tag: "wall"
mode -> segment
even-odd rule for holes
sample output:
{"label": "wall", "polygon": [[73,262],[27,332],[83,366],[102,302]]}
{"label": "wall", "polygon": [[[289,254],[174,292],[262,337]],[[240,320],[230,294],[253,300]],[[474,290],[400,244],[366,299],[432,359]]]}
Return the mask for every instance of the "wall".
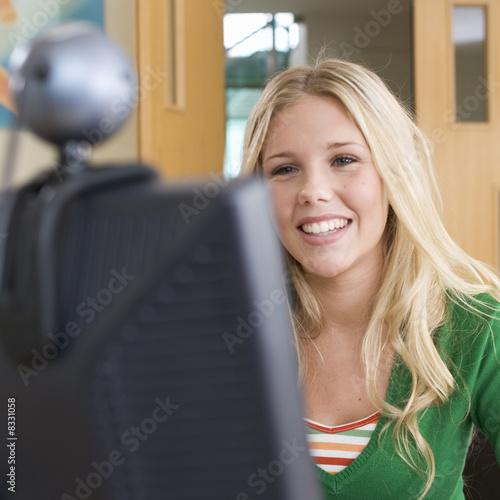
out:
{"label": "wall", "polygon": [[359,14],[337,13],[332,12],[316,13],[308,13],[304,15],[303,22],[307,25],[308,47],[309,60],[313,61],[321,50],[325,49],[328,56],[339,57],[364,64],[378,73],[398,96],[412,108],[414,104],[412,84],[412,52],[409,8],[400,4],[400,9],[394,9],[392,14],[386,8],[384,14],[378,15],[379,11],[362,10]]}
{"label": "wall", "polygon": [[413,110],[414,105],[413,86],[411,24],[411,0],[274,0],[270,2],[266,0],[225,0],[226,13],[265,12],[292,12],[304,27],[302,33],[307,35],[306,47],[301,47],[302,52],[293,58],[293,63],[300,64],[304,62],[303,52],[307,52],[307,58],[310,63],[315,60],[319,52],[326,48],[326,56],[344,58],[365,64],[376,71],[388,84],[395,93]]}
{"label": "wall", "polygon": [[[28,132],[21,132],[20,136],[15,165],[15,176],[14,180],[16,184],[24,182],[37,173],[51,167],[56,161],[57,153],[54,147],[38,139]],[[134,0],[105,0],[105,23],[107,33],[121,44],[127,50],[131,57],[135,59],[134,50]],[[136,121],[135,113],[120,131],[106,143],[97,148],[93,156],[93,161],[97,163],[131,161],[137,156]],[[11,130],[0,130],[0,168],[3,169],[8,145],[12,139]]]}

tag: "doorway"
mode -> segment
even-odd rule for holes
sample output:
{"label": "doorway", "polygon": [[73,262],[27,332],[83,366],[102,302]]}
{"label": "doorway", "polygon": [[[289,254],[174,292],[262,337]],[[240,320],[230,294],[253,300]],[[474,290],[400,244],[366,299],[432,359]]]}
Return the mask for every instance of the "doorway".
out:
{"label": "doorway", "polygon": [[364,64],[375,71],[410,110],[414,111],[411,4],[410,0],[279,0],[254,0],[250,2],[239,0],[225,0],[224,37],[226,61],[226,144],[224,168],[225,176],[230,178],[238,176],[241,159],[241,149],[246,121],[268,78],[276,72],[288,67],[312,62],[320,56],[337,57]]}

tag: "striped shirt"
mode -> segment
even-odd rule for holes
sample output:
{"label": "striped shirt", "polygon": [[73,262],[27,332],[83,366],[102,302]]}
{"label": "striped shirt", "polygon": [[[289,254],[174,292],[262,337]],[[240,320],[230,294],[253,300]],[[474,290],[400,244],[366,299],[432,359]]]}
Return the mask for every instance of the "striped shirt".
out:
{"label": "striped shirt", "polygon": [[380,417],[380,411],[375,413],[361,420],[347,424],[336,426],[326,426],[309,419],[304,419],[307,427],[307,436],[310,454],[316,464],[326,471],[332,474],[336,474],[352,463],[359,455],[368,443]]}

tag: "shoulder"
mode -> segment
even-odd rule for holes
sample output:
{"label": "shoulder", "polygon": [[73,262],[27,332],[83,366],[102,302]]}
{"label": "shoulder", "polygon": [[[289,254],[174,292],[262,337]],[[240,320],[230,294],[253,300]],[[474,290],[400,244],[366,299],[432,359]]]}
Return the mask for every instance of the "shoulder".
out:
{"label": "shoulder", "polygon": [[500,302],[488,294],[482,294],[472,297],[464,297],[450,296],[448,304],[446,321],[436,338],[442,355],[452,361],[455,366],[467,371],[467,367],[476,365],[486,358],[500,366]]}
{"label": "shoulder", "polygon": [[473,298],[471,306],[455,304],[449,308],[450,327],[448,345],[448,350],[454,365],[458,370],[457,385],[465,388],[469,403],[470,416],[474,424],[485,433],[495,449],[500,464],[500,400],[498,396],[500,392],[500,303],[494,298],[485,294]]}
{"label": "shoulder", "polygon": [[483,294],[472,297],[452,295],[450,294],[448,299],[447,316],[447,323],[449,326],[452,334],[458,332],[465,334],[473,335],[485,329],[489,330],[493,329],[497,331],[500,327],[500,302],[488,294]]}

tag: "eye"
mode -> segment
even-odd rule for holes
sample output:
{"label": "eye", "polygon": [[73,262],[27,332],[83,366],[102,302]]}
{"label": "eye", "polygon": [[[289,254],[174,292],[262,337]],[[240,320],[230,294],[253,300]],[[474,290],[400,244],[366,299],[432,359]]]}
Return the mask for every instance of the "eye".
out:
{"label": "eye", "polygon": [[298,169],[292,165],[280,165],[272,170],[270,173],[270,176],[285,175],[296,171]]}
{"label": "eye", "polygon": [[357,161],[358,160],[354,157],[347,155],[342,155],[335,157],[332,161],[332,165],[335,166],[345,166],[349,164]]}

